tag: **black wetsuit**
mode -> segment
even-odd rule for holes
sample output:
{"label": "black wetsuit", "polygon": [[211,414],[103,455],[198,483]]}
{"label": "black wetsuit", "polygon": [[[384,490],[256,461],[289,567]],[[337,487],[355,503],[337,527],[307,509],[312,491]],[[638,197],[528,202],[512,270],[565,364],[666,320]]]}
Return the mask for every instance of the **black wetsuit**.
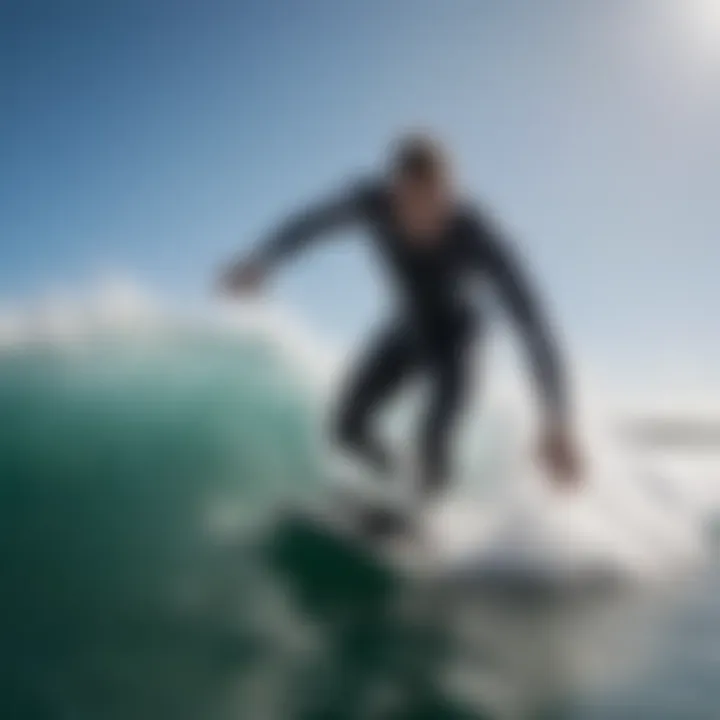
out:
{"label": "black wetsuit", "polygon": [[309,209],[290,219],[260,247],[256,259],[263,265],[272,267],[323,234],[357,224],[366,228],[399,290],[399,313],[379,333],[347,383],[341,401],[335,429],[339,440],[382,471],[390,467],[390,456],[368,427],[371,417],[384,401],[417,371],[424,372],[431,380],[431,396],[419,439],[424,481],[429,489],[439,486],[449,475],[448,449],[454,421],[467,395],[469,346],[483,320],[481,307],[470,297],[469,280],[491,279],[523,332],[547,410],[553,419],[560,419],[565,411],[564,378],[556,347],[519,265],[487,217],[477,209],[459,206],[439,241],[424,245],[408,242],[395,219],[389,189],[380,181],[360,182],[336,198]]}

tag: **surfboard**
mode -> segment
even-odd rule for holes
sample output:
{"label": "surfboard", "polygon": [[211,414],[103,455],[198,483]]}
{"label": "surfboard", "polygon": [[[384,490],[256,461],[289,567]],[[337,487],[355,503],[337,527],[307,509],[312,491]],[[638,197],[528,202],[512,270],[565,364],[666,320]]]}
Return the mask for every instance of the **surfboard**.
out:
{"label": "surfboard", "polygon": [[296,567],[318,573],[323,565],[335,567],[335,581],[327,578],[328,582],[352,583],[350,579],[355,572],[366,578],[386,578],[379,583],[416,581],[429,582],[437,586],[465,591],[491,591],[543,594],[595,593],[614,589],[624,581],[624,575],[617,566],[597,558],[582,558],[569,562],[552,553],[541,553],[530,538],[518,542],[507,529],[510,521],[518,528],[519,520],[511,521],[496,508],[474,504],[460,498],[450,499],[425,508],[415,515],[399,516],[395,527],[386,532],[369,531],[374,515],[402,513],[396,506],[386,507],[364,496],[343,491],[330,494],[321,502],[289,507],[281,515],[279,525],[296,557]]}

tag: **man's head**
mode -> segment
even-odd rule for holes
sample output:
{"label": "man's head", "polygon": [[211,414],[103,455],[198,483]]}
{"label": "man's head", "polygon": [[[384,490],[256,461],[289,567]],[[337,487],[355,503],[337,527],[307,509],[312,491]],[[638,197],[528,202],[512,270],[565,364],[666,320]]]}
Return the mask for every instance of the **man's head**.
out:
{"label": "man's head", "polygon": [[449,159],[440,143],[429,135],[414,133],[400,138],[396,143],[391,156],[391,172],[393,193],[397,206],[398,217],[409,235],[420,239],[433,237],[438,235],[448,216],[452,203],[453,190]]}

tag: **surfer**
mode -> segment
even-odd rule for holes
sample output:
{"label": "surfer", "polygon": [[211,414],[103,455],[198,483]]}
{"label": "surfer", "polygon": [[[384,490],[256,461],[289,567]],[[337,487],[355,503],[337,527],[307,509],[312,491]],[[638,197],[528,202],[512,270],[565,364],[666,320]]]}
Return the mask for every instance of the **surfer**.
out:
{"label": "surfer", "polygon": [[482,303],[473,300],[468,287],[469,280],[490,281],[506,304],[526,343],[543,408],[541,456],[556,481],[569,486],[579,478],[579,464],[572,429],[565,373],[555,339],[522,268],[496,224],[483,209],[460,200],[453,187],[452,168],[443,147],[433,138],[419,133],[402,137],[393,149],[387,171],[346,187],[334,196],[291,217],[246,256],[231,264],[220,276],[220,289],[227,294],[240,294],[257,290],[269,273],[320,237],[355,225],[365,229],[389,273],[399,298],[397,315],[381,328],[344,387],[334,427],[336,440],[384,475],[393,471],[393,457],[373,431],[375,413],[411,376],[423,373],[430,382],[431,393],[421,427],[419,461],[422,490],[429,497],[445,489],[451,474],[449,451],[456,420],[468,393],[470,349],[483,327]]}

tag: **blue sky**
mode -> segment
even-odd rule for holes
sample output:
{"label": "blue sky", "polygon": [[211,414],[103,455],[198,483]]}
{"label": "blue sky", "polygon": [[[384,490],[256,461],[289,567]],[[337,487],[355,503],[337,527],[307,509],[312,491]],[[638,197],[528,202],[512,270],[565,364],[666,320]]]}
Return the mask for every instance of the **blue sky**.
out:
{"label": "blue sky", "polygon": [[[720,307],[720,244],[717,237],[717,192],[720,185],[720,52],[720,11],[707,0],[312,0],[4,0],[0,8],[0,298],[30,298],[50,286],[74,286],[108,271],[125,274],[168,296],[193,301],[204,297],[213,271],[228,254],[250,244],[287,209],[324,192],[351,173],[374,166],[395,130],[416,123],[436,129],[456,151],[465,186],[493,206],[527,250],[550,306],[574,344],[599,360],[641,368],[660,361],[696,374],[711,374],[720,361],[716,314]],[[313,253],[280,277],[273,292],[328,333],[348,338],[371,321],[380,304],[377,279],[361,244],[346,238]]]}

